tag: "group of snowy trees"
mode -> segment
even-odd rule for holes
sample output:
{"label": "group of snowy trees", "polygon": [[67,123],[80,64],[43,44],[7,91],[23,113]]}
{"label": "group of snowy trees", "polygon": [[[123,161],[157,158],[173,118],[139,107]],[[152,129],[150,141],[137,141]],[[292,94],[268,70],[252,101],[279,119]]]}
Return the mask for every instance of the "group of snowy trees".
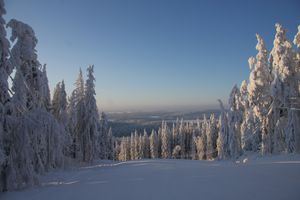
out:
{"label": "group of snowy trees", "polygon": [[[241,126],[242,149],[257,151],[260,150],[263,155],[265,154],[285,152],[300,152],[300,97],[299,93],[300,85],[300,48],[300,25],[293,42],[297,46],[298,50],[296,51],[286,35],[286,30],[279,24],[275,24],[276,32],[272,50],[268,53],[263,39],[258,35],[256,48],[258,52],[256,56],[249,59],[249,63],[251,71],[248,83],[244,81],[239,92],[235,94],[238,99],[243,99],[236,102],[237,106],[241,108],[234,112],[238,115],[242,116],[242,121],[236,119],[235,126]],[[228,135],[240,134],[236,131]],[[231,105],[231,108],[237,107]]]}
{"label": "group of snowy trees", "polygon": [[216,154],[218,130],[217,121],[214,114],[212,114],[209,119],[192,121],[176,120],[176,122],[172,124],[172,129],[165,120],[157,132],[154,129],[149,136],[145,130],[143,134],[139,134],[136,130],[130,137],[123,137],[115,140],[115,147],[114,156],[116,160],[133,160],[147,158],[165,158],[163,159],[171,158],[194,159],[210,159],[215,158]]}
{"label": "group of snowy trees", "polygon": [[240,88],[234,86],[230,94],[228,104],[230,109],[225,109],[220,100],[221,111],[218,121],[213,114],[208,121],[207,119],[185,122],[177,121],[170,129],[166,122],[163,122],[157,133],[153,130],[150,136],[145,132],[142,136],[136,132],[129,137],[118,138],[115,142],[115,159],[122,160],[129,160],[147,158],[178,158],[201,159],[223,159],[236,158],[246,151],[261,152],[262,155],[268,154],[285,152],[289,153],[300,152],[300,25],[293,42],[299,50],[294,50],[293,46],[286,36],[286,31],[280,24],[276,24],[276,33],[273,48],[269,53],[261,36],[257,35],[257,43],[256,48],[258,52],[256,57],[249,57],[250,73],[249,80],[243,81]]}
{"label": "group of snowy trees", "polygon": [[[81,71],[76,82],[76,87],[68,101],[64,82],[58,83],[54,91],[53,97],[51,101],[45,64],[44,67],[39,63],[36,50],[37,39],[33,30],[29,25],[14,19],[11,20],[6,24],[3,18],[5,11],[3,0],[0,0],[0,191],[13,190],[38,183],[38,176],[51,169],[63,167],[66,163],[75,162],[89,162],[97,158],[104,159],[112,159],[113,146],[111,130],[108,128],[107,119],[104,113],[99,116],[95,97],[95,89],[93,72],[94,66],[89,66],[87,70],[87,79],[85,85]],[[12,30],[10,41],[6,37],[6,26]]]}
{"label": "group of snowy trees", "polygon": [[[108,127],[108,123],[106,115],[102,112],[100,116],[98,110],[95,97],[95,87],[94,83],[95,79],[93,74],[94,66],[89,66],[87,69],[87,79],[85,85],[81,69],[75,84],[76,87],[69,98],[69,103],[67,106],[66,95],[64,88],[64,82],[58,83],[54,91],[53,104],[54,117],[58,115],[58,119],[62,119],[61,121],[69,134],[66,135],[71,139],[66,144],[66,154],[75,159],[80,161],[89,162],[96,158],[105,159],[112,159],[112,150],[113,146],[112,137],[112,131]],[[54,107],[58,104],[58,108]]]}

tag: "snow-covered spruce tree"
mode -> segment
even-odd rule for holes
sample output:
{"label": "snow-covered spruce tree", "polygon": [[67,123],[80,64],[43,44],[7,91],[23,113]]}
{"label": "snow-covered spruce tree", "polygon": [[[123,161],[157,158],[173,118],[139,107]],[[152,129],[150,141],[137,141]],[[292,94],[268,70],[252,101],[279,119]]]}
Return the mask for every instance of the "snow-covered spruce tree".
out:
{"label": "snow-covered spruce tree", "polygon": [[161,127],[159,127],[157,132],[158,146],[158,158],[161,158],[162,153],[161,155],[162,150],[161,152],[162,142],[162,131]]}
{"label": "snow-covered spruce tree", "polygon": [[229,128],[228,136],[229,141],[229,148],[230,156],[233,158],[237,158],[241,153],[241,143],[240,139],[241,137],[240,130],[242,118],[242,113],[240,112],[240,108],[239,103],[240,95],[238,87],[235,85],[232,90],[230,95],[229,102],[228,124]]}
{"label": "snow-covered spruce tree", "polygon": [[[18,130],[27,129],[29,134],[31,145],[33,149],[32,155],[34,168],[37,173],[41,173],[50,168],[54,168],[62,166],[63,162],[62,150],[62,146],[60,137],[62,133],[59,125],[52,115],[47,111],[47,107],[44,102],[45,97],[49,95],[45,89],[48,85],[46,74],[41,71],[42,67],[37,59],[36,49],[37,39],[35,36],[34,32],[30,26],[14,19],[7,24],[12,30],[11,41],[16,43],[11,50],[11,55],[10,59],[16,69],[17,73],[21,73],[24,79],[23,84],[25,84],[26,92],[26,108],[27,112],[22,115],[22,118],[24,118],[25,124],[19,123],[10,126],[23,126],[22,129],[15,129]],[[21,131],[19,137],[24,134]],[[43,86],[43,84],[47,84],[47,86]]]}
{"label": "snow-covered spruce tree", "polygon": [[214,151],[213,142],[213,137],[211,129],[212,128],[210,122],[211,124],[210,119],[207,127],[206,130],[206,140],[207,138],[206,143],[206,159],[211,159],[213,158],[213,154],[215,150]]}
{"label": "snow-covered spruce tree", "polygon": [[110,139],[108,133],[109,133],[108,120],[106,114],[103,112],[101,112],[100,119],[100,124],[98,125],[99,131],[97,138],[97,143],[94,145],[98,146],[97,149],[97,153],[99,158],[102,159],[108,159],[109,152],[109,148],[108,146],[110,142],[109,141]]}
{"label": "snow-covered spruce tree", "polygon": [[84,86],[84,82],[82,72],[80,68],[78,77],[75,83],[75,88],[72,93],[69,99],[69,105],[68,109],[69,119],[68,125],[72,138],[72,150],[71,152],[73,156],[72,157],[77,160],[82,161],[83,159],[83,151],[81,141],[82,143],[82,136],[84,129],[84,122],[85,110],[84,93],[85,95]]}
{"label": "snow-covered spruce tree", "polygon": [[255,58],[250,58],[249,63],[251,71],[249,79],[248,92],[248,97],[250,106],[253,110],[256,117],[258,117],[262,122],[262,119],[266,114],[269,110],[271,102],[270,86],[272,79],[269,66],[268,59],[268,53],[263,40],[260,35],[256,34],[257,39],[257,43],[256,48],[258,52]]}
{"label": "snow-covered spruce tree", "polygon": [[7,120],[11,131],[9,139],[6,141],[8,145],[8,155],[6,179],[6,186],[8,190],[16,189],[35,184],[37,181],[36,174],[53,167],[60,167],[62,163],[62,154],[60,141],[58,137],[61,133],[57,123],[49,113],[37,110],[32,110],[28,111],[26,107],[27,97],[26,95],[27,89],[24,84],[24,79],[21,71],[17,69],[13,84],[13,88],[14,94],[12,98],[13,111],[11,117]]}
{"label": "snow-covered spruce tree", "polygon": [[[255,126],[250,125],[246,131],[252,131],[249,129],[253,129],[252,148],[255,152],[258,148],[262,132],[262,123],[268,112],[270,118],[272,113],[269,113],[270,106],[272,102],[272,99],[270,91],[270,87],[272,80],[272,78],[270,70],[270,66],[268,60],[268,53],[264,41],[260,35],[256,34],[257,42],[256,48],[258,52],[255,58],[249,58],[249,64],[251,71],[249,79],[248,91],[249,107],[250,109],[245,108],[245,115],[246,113],[245,119],[250,123],[254,122]],[[272,134],[270,133],[266,133],[267,129],[264,129],[265,134]]]}
{"label": "snow-covered spruce tree", "polygon": [[[205,153],[207,150],[207,133],[209,129],[209,120],[207,118],[205,114],[203,116],[203,120],[199,128],[197,127],[194,128],[194,124],[191,125],[193,131],[195,128],[196,132],[195,131],[196,135],[200,135],[204,138],[205,146]],[[198,132],[199,134],[196,133]]]}
{"label": "snow-covered spruce tree", "polygon": [[138,138],[139,142],[138,145],[139,143],[138,147],[138,151],[139,155],[138,154],[138,159],[143,159],[144,157],[144,143],[143,136],[140,134]]}
{"label": "snow-covered spruce tree", "polygon": [[172,156],[172,152],[174,151],[172,151],[175,146],[173,142],[174,142],[172,129],[169,129],[170,133],[169,138],[170,136],[169,141],[170,139],[170,144],[171,158]]}
{"label": "snow-covered spruce tree", "polygon": [[[265,135],[263,139],[270,138],[273,134],[271,130],[265,128],[262,130],[263,121],[266,117],[270,118],[273,113],[269,112],[272,101],[272,97],[270,91],[270,86],[272,81],[272,77],[270,71],[270,66],[268,62],[268,57],[267,59],[268,53],[264,41],[258,34],[256,34],[257,42],[256,48],[258,52],[255,58],[249,58],[249,64],[251,69],[251,73],[249,79],[249,85],[248,90],[249,102],[250,106],[253,111],[253,121],[255,121],[256,126],[254,130],[253,147],[254,152],[258,147],[258,141],[260,140],[256,133],[263,134],[270,134],[270,137]],[[266,122],[265,120],[264,124],[265,126]]]}
{"label": "snow-covered spruce tree", "polygon": [[60,98],[61,88],[61,84],[62,83],[58,82],[55,87],[54,90],[52,100],[52,113],[56,118],[57,119],[61,118],[60,117]]}
{"label": "snow-covered spruce tree", "polygon": [[128,147],[126,146],[128,145],[127,142],[126,137],[122,137],[120,145],[120,149],[118,157],[118,160],[123,161],[129,160],[128,159],[127,150]]}
{"label": "snow-covered spruce tree", "polygon": [[217,155],[216,148],[216,144],[218,135],[217,124],[214,114],[211,114],[209,122],[209,125],[206,132],[207,139],[207,143],[206,152],[207,159],[212,159],[216,157]]}
{"label": "snow-covered spruce tree", "polygon": [[186,137],[184,123],[183,119],[181,119],[179,127],[179,143],[181,147],[181,157],[182,159],[186,158]]}
{"label": "snow-covered spruce tree", "polygon": [[58,83],[57,84],[54,90],[52,101],[52,113],[59,122],[61,122],[66,128],[68,121],[68,116],[67,109],[68,105],[67,100],[67,94],[66,94],[64,81]]}
{"label": "snow-covered spruce tree", "polygon": [[205,159],[205,143],[202,136],[198,136],[194,138],[194,140],[196,144],[197,157],[200,161],[201,160]]}
{"label": "snow-covered spruce tree", "polygon": [[[105,147],[105,142],[106,144],[108,130],[106,128],[106,133],[102,133],[101,136],[104,137],[98,140],[99,136],[99,131],[100,127],[99,120],[100,122],[95,96],[96,95],[95,90],[94,66],[92,65],[87,68],[87,78],[85,86],[84,105],[84,112],[82,120],[84,124],[83,125],[83,131],[81,137],[81,143],[83,154],[83,161],[88,162],[93,160],[98,157],[99,150],[97,142],[100,141],[100,145]],[[100,157],[105,159],[105,148],[104,151],[104,155]]]}
{"label": "snow-covered spruce tree", "polygon": [[156,132],[154,131],[156,130],[152,130],[150,137],[150,150],[151,158],[154,159],[158,158],[158,137]]}
{"label": "snow-covered spruce tree", "polygon": [[146,130],[144,130],[143,141],[144,147],[143,151],[144,151],[143,155],[144,153],[144,158],[148,159],[149,157],[150,159],[150,141]]}
{"label": "snow-covered spruce tree", "polygon": [[[48,134],[46,141],[48,154],[47,163],[46,169],[53,168],[62,167],[64,160],[64,156],[63,154],[65,145],[69,145],[69,138],[64,124],[60,124],[50,113],[51,103],[50,91],[49,87],[47,74],[46,69],[46,65],[43,65],[41,72],[41,91],[40,89],[41,95],[41,102],[40,107],[41,105],[42,115],[46,118],[42,125],[42,129]],[[55,145],[58,149],[52,149]],[[49,134],[46,132],[50,130]],[[47,124],[49,121],[49,125]],[[59,144],[55,143],[59,142]]]}
{"label": "snow-covered spruce tree", "polygon": [[179,136],[178,132],[179,126],[179,121],[177,117],[176,123],[173,123],[172,130],[172,145],[174,146],[179,145],[179,139],[178,134]]}
{"label": "snow-covered spruce tree", "polygon": [[46,64],[44,64],[41,71],[42,71],[41,76],[42,76],[41,79],[42,80],[41,87],[41,94],[42,92],[41,96],[42,106],[43,107],[49,112],[50,110],[51,104],[50,106],[51,102],[50,91],[48,81],[46,66]]}
{"label": "snow-covered spruce tree", "polygon": [[[200,132],[201,142],[203,143],[201,148],[203,148],[203,153],[202,151],[203,157],[201,157],[201,160],[206,159],[207,145],[207,133],[209,129],[209,122],[206,117],[206,115],[204,115],[202,125],[201,123],[201,128],[198,129],[198,132]],[[198,135],[200,134],[195,134]],[[197,131],[197,128],[196,129]]]}
{"label": "snow-covered spruce tree", "polygon": [[108,131],[108,136],[107,143],[106,147],[107,145],[107,159],[111,160],[113,159],[114,143],[114,138],[112,128],[110,127]]}
{"label": "snow-covered spruce tree", "polygon": [[[196,134],[194,135],[199,135],[206,134],[201,132],[201,127],[195,127],[194,123],[193,121],[190,121],[186,122],[184,130],[185,138],[186,138],[185,141],[185,158],[191,159],[191,146],[192,136],[194,132]],[[206,135],[205,137],[205,142],[206,140]],[[205,145],[206,147],[206,142]],[[201,125],[202,127],[202,124]]]}
{"label": "snow-covered spruce tree", "polygon": [[129,147],[128,138],[126,137],[122,137],[120,145],[120,151],[119,160],[124,161],[130,160],[130,155],[128,154],[129,152]]}
{"label": "snow-covered spruce tree", "polygon": [[229,158],[229,147],[228,138],[229,134],[228,125],[228,119],[226,111],[221,100],[219,100],[220,106],[221,108],[221,112],[218,124],[219,131],[218,134],[217,144],[218,158],[221,159],[225,159]]}
{"label": "snow-covered spruce tree", "polygon": [[131,160],[134,160],[135,158],[135,139],[134,141],[135,137],[134,139],[134,133],[131,133],[130,140],[130,154]]}
{"label": "snow-covered spruce tree", "polygon": [[71,152],[72,145],[72,141],[71,136],[69,132],[68,126],[67,99],[67,94],[66,94],[64,81],[58,83],[57,84],[54,90],[52,101],[52,109],[51,111],[55,118],[56,118],[65,134],[61,137],[63,145],[63,151],[64,155],[68,157],[72,157]]}
{"label": "snow-covered spruce tree", "polygon": [[291,105],[291,99],[298,95],[298,81],[297,79],[294,59],[294,55],[292,43],[287,39],[286,35],[286,31],[280,24],[276,24],[276,33],[274,41],[274,45],[271,52],[270,61],[272,72],[276,78],[274,78],[272,90],[273,103],[276,105],[274,110],[275,114],[274,123],[275,121],[275,127],[273,139],[273,152],[280,152],[286,150],[286,145],[284,141],[287,133],[285,130],[287,130],[286,127],[289,127],[287,121],[294,121],[287,118],[294,116],[287,113],[292,111],[288,109]]}
{"label": "snow-covered spruce tree", "polygon": [[68,99],[68,108],[67,106],[68,119],[67,126],[69,134],[70,132],[71,138],[71,146],[70,153],[72,158],[74,159],[78,159],[79,144],[78,143],[77,129],[76,128],[77,122],[76,103],[76,94],[75,89],[71,94],[71,95]]}
{"label": "snow-covered spruce tree", "polygon": [[126,137],[126,160],[130,160],[130,138],[128,137]]}
{"label": "snow-covered spruce tree", "polygon": [[120,148],[119,138],[115,138],[113,148],[113,160],[119,160]]}
{"label": "snow-covered spruce tree", "polygon": [[196,160],[197,158],[197,154],[196,149],[197,151],[196,146],[196,139],[197,139],[195,135],[195,134],[194,132],[192,137],[191,144],[191,158],[192,160]]}
{"label": "snow-covered spruce tree", "polygon": [[140,153],[139,150],[139,138],[137,130],[135,130],[134,135],[134,153],[135,151],[134,160],[140,159],[139,158]]}
{"label": "snow-covered spruce tree", "polygon": [[161,157],[165,159],[170,158],[171,156],[170,136],[170,132],[169,127],[168,127],[166,122],[162,122],[162,134],[161,132],[162,137],[162,141],[161,152],[162,150],[161,155],[162,153]]}
{"label": "snow-covered spruce tree", "polygon": [[14,78],[13,83],[12,89],[14,93],[11,101],[13,106],[12,110],[12,114],[7,119],[7,127],[10,133],[6,135],[5,146],[7,155],[7,159],[1,173],[1,186],[3,191],[16,189],[21,188],[27,185],[33,185],[37,180],[36,172],[35,172],[33,164],[34,160],[32,156],[34,154],[33,149],[30,144],[30,136],[26,124],[25,126],[26,120],[23,116],[26,111],[26,90],[22,73],[19,71],[17,71]]}
{"label": "snow-covered spruce tree", "polygon": [[241,107],[243,114],[243,121],[241,125],[241,146],[244,151],[249,151],[253,149],[254,143],[257,143],[257,147],[259,143],[259,141],[254,141],[255,136],[256,135],[254,134],[258,132],[254,132],[254,123],[253,112],[251,108],[250,107],[248,97],[248,85],[246,80],[244,80],[241,85],[240,90],[240,99]]}

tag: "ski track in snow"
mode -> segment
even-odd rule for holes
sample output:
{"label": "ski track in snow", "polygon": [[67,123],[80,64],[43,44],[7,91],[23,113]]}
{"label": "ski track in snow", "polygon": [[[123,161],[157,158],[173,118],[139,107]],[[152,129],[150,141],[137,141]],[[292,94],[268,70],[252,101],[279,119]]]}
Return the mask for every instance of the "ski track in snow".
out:
{"label": "ski track in snow", "polygon": [[116,200],[120,199],[131,200],[150,200],[158,199],[169,200],[189,199],[193,200],[206,199],[206,200],[223,199],[263,200],[270,199],[274,200],[279,199],[300,200],[300,155],[289,155],[285,156],[273,156],[262,158],[249,158],[245,164],[242,160],[237,162],[231,161],[203,161],[181,160],[145,160],[121,162],[106,162],[93,165],[65,171],[52,172],[41,178],[41,185],[32,188],[0,194],[0,200],[90,200],[95,199]]}

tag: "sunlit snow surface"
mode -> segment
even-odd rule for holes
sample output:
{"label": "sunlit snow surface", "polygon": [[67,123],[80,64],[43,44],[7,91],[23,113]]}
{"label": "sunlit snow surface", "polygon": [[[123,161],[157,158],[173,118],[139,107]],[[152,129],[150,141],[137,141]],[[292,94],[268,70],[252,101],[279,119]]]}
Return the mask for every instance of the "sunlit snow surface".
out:
{"label": "sunlit snow surface", "polygon": [[94,199],[113,200],[148,200],[152,199],[173,200],[203,199],[207,200],[214,199],[222,200],[227,199],[232,200],[236,199],[249,200],[285,199],[294,200],[300,200],[300,155],[291,155],[273,156],[261,158],[255,155],[244,157],[236,161],[203,161],[181,160],[146,160],[122,162],[99,161],[98,164],[60,172],[52,172],[42,178],[41,185],[33,188],[15,192],[0,194],[0,200],[61,200],[89,200]]}

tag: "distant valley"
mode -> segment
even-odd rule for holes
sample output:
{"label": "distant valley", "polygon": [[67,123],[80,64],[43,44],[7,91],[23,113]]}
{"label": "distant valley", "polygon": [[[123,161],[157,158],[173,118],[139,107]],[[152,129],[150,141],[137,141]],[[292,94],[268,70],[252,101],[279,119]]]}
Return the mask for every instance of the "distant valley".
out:
{"label": "distant valley", "polygon": [[143,132],[144,128],[148,133],[153,129],[157,130],[161,124],[163,120],[171,124],[178,119],[190,120],[203,119],[204,113],[208,118],[213,112],[218,118],[220,111],[216,109],[212,110],[207,110],[191,112],[168,112],[164,111],[146,112],[109,112],[107,113],[109,121],[109,126],[112,127],[113,135],[118,137],[123,136],[127,136],[136,130],[139,132]]}

